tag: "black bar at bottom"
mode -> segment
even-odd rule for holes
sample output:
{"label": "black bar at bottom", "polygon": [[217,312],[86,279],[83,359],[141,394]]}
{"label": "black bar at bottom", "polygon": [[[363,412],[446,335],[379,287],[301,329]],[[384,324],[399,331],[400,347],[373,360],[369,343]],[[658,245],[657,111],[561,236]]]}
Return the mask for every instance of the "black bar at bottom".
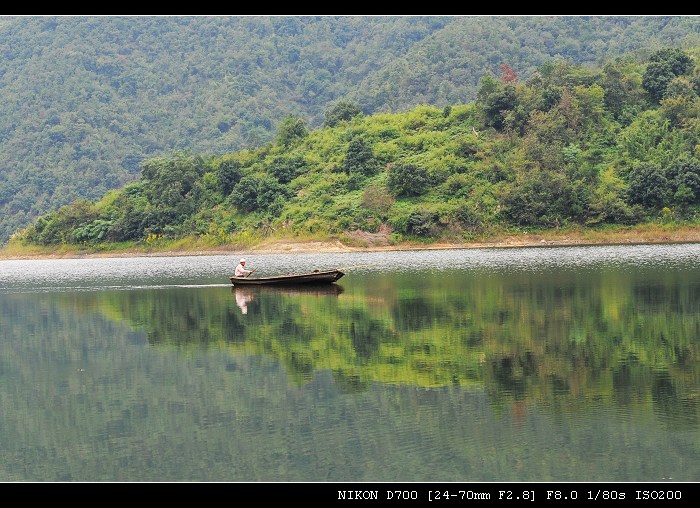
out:
{"label": "black bar at bottom", "polygon": [[381,504],[398,505],[433,504],[455,506],[474,502],[505,506],[528,503],[561,507],[573,504],[620,503],[633,503],[637,504],[662,503],[669,507],[700,502],[700,483],[688,482],[530,482],[421,482],[417,483],[389,482],[129,482],[69,482],[65,483],[39,482],[14,482],[2,484],[6,493],[11,494],[13,490],[27,498],[40,497],[53,501],[61,499],[72,502],[89,498],[114,501],[126,500],[142,502],[146,500],[189,502],[194,504],[214,498],[227,502],[261,503],[266,502],[310,502],[331,505]]}
{"label": "black bar at bottom", "polygon": [[700,490],[695,483],[510,483],[495,482],[491,483],[458,482],[439,483],[424,482],[420,483],[326,483],[292,484],[240,485],[247,498],[254,497],[259,494],[272,500],[291,499],[313,501],[328,504],[377,503],[402,505],[434,503],[438,505],[457,505],[474,502],[507,506],[513,504],[536,503],[563,507],[574,503],[631,502],[636,503],[663,502],[678,506],[683,503],[700,501]]}
{"label": "black bar at bottom", "polygon": [[[646,504],[663,502],[668,506],[680,507],[684,503],[697,503],[700,499],[700,483],[675,483],[671,482],[637,483],[577,482],[553,483],[463,482],[434,483],[424,482],[420,483],[338,483],[278,484],[280,496],[299,495],[306,499],[328,504],[374,503],[403,505],[428,504],[453,506],[476,502],[506,506],[513,504],[534,503],[562,507],[576,503],[592,504],[605,502]],[[276,484],[268,484],[271,492],[276,489]]]}

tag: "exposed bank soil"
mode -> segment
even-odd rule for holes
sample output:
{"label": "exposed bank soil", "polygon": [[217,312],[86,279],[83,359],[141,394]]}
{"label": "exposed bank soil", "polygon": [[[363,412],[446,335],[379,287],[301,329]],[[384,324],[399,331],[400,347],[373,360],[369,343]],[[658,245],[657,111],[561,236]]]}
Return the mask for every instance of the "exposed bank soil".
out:
{"label": "exposed bank soil", "polygon": [[428,244],[414,244],[408,243],[394,244],[390,241],[391,230],[383,225],[377,233],[358,231],[346,232],[347,244],[339,241],[329,242],[312,242],[274,241],[249,249],[250,253],[292,253],[355,252],[378,251],[483,248],[502,248],[591,245],[674,243],[700,243],[700,228],[686,228],[675,231],[662,231],[656,230],[647,232],[633,231],[619,231],[609,234],[589,235],[577,232],[566,234],[547,233],[539,235],[535,234],[528,234],[499,237],[489,241],[449,243],[443,242]]}
{"label": "exposed bank soil", "polygon": [[288,254],[420,250],[486,248],[505,248],[559,246],[671,243],[700,243],[700,228],[686,228],[678,231],[653,231],[649,232],[629,231],[619,231],[611,234],[587,235],[576,233],[561,235],[550,233],[540,235],[528,234],[499,237],[490,241],[455,243],[444,242],[428,244],[411,243],[391,244],[390,239],[390,230],[382,229],[375,233],[356,231],[346,233],[347,243],[337,240],[329,241],[268,240],[254,247],[236,248],[229,246],[199,250],[144,251],[140,250],[94,253],[79,252],[39,253],[23,253],[11,254],[0,251],[0,259],[44,259],[118,257],[230,255],[234,256],[264,254]]}

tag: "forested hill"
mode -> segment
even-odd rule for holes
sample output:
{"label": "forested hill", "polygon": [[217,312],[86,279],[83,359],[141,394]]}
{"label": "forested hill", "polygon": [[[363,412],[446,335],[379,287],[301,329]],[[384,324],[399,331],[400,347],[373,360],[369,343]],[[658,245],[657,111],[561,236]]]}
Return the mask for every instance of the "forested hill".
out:
{"label": "forested hill", "polygon": [[140,179],[93,202],[82,199],[41,217],[13,238],[10,247],[47,246],[52,248],[101,250],[136,246],[162,249],[222,246],[244,248],[266,239],[339,239],[347,243],[368,241],[378,236],[388,243],[448,241],[460,242],[537,229],[556,229],[564,232],[613,225],[661,224],[698,226],[700,222],[700,51],[662,48],[641,63],[625,56],[595,69],[558,62],[546,62],[524,81],[506,64],[497,76],[489,72],[480,79],[476,102],[441,107],[422,105],[406,112],[365,114],[351,101],[339,102],[324,113],[324,128],[308,129],[303,119],[288,116],[281,122],[275,141],[256,148],[213,157],[182,150],[143,162]]}
{"label": "forested hill", "polygon": [[423,103],[439,107],[475,100],[480,77],[506,63],[523,80],[549,59],[563,59],[582,64],[595,64],[618,55],[638,51],[635,57],[642,61],[656,49],[667,46],[696,47],[700,31],[700,19],[691,17],[296,17],[206,17],[26,16],[0,18],[0,92],[3,100],[0,121],[0,244],[39,215],[81,198],[95,199],[138,178],[143,160],[185,148],[201,154],[216,155],[257,146],[273,139],[285,117],[292,115],[304,120],[309,128],[321,127],[327,107],[342,99],[353,100],[365,114],[407,110]]}

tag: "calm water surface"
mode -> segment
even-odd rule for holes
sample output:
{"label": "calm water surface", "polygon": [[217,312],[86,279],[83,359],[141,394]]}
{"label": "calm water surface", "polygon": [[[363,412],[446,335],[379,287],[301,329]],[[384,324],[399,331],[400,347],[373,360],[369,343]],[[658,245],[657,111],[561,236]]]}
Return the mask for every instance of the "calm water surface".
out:
{"label": "calm water surface", "polygon": [[699,387],[700,383],[700,244],[679,245],[419,251],[311,255],[247,255],[258,276],[328,268],[346,268],[346,276],[333,286],[307,289],[233,288],[228,279],[238,259],[225,256],[27,261],[0,261],[0,481],[451,482],[548,481],[585,482],[700,481]]}

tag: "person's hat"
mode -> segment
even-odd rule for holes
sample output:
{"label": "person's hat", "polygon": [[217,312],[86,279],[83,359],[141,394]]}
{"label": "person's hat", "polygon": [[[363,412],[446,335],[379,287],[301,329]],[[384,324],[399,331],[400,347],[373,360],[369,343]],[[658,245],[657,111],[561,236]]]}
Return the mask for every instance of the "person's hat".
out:
{"label": "person's hat", "polygon": [[244,263],[247,261],[243,258],[241,258],[240,261],[240,263]]}

